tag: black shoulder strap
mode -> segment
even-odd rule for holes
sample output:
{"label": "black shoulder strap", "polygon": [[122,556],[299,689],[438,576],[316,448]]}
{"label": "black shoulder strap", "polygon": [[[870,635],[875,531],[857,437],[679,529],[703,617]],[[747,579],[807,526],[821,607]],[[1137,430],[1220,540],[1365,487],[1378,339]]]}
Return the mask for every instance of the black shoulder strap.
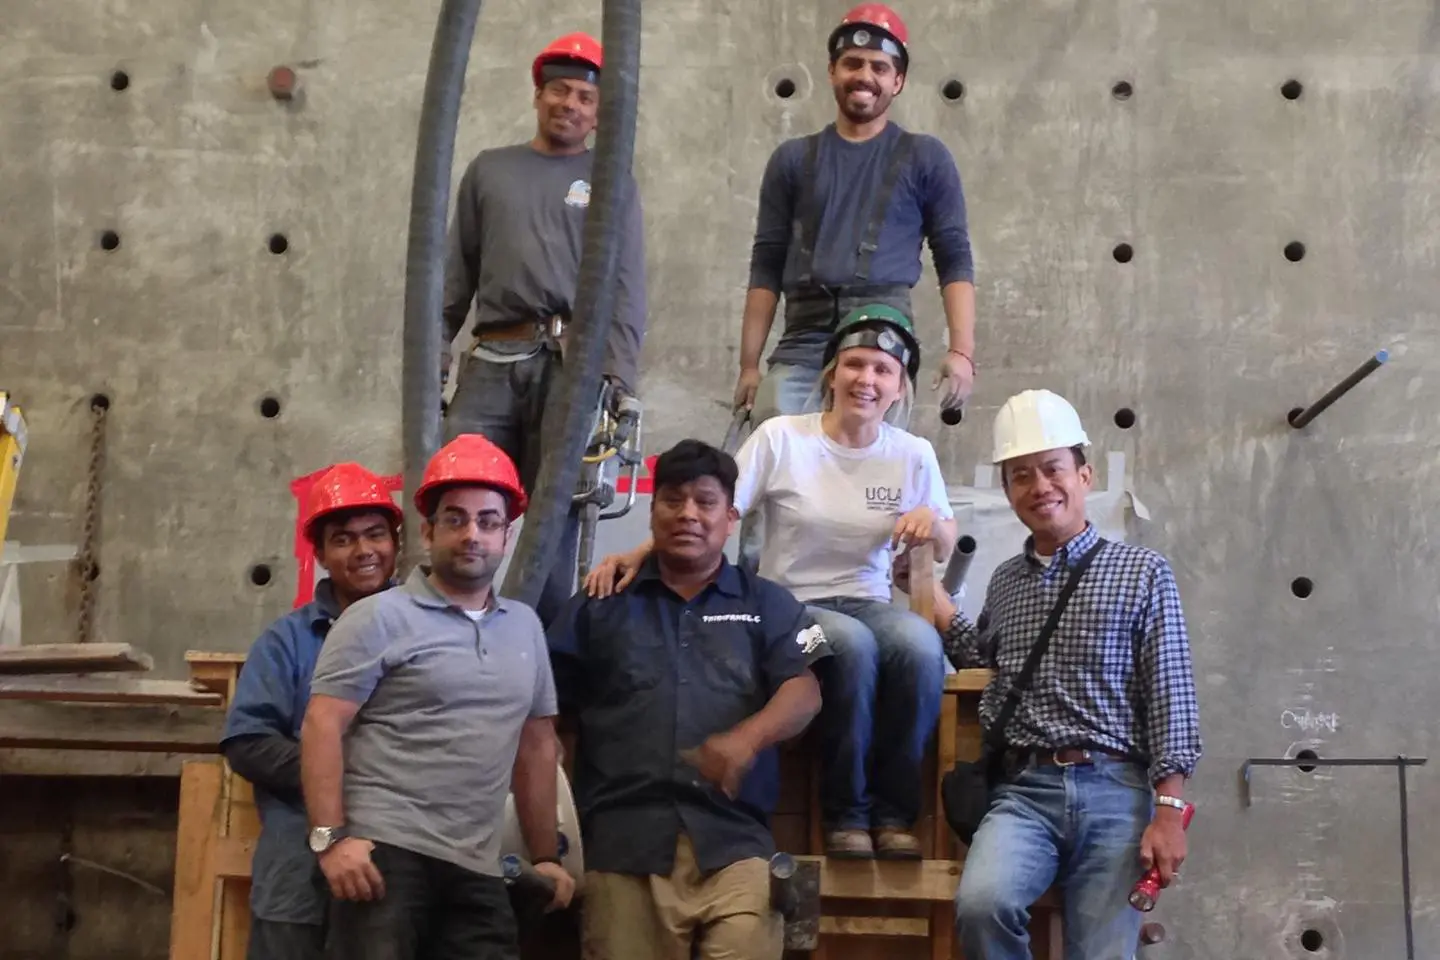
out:
{"label": "black shoulder strap", "polygon": [[818,166],[818,152],[824,130],[806,137],[806,153],[802,168],[799,199],[796,205],[792,222],[792,243],[797,244],[798,281],[801,285],[809,285],[813,275],[813,262],[821,212],[821,207],[817,200],[815,183]]}
{"label": "black shoulder strap", "polygon": [[909,131],[901,134],[893,150],[880,186],[873,200],[868,220],[858,247],[855,275],[861,281],[868,280],[871,261],[878,244],[879,235],[883,227],[894,190],[905,165],[913,149],[914,136]]}
{"label": "black shoulder strap", "polygon": [[1098,538],[1096,543],[1073,567],[1049,616],[1030,651],[1021,671],[1008,691],[996,722],[986,736],[996,747],[1003,745],[1003,733],[1018,706],[1024,691],[1029,686],[1035,671],[1048,648],[1051,637],[1074,591],[1093,559],[1107,542],[1102,538]]}

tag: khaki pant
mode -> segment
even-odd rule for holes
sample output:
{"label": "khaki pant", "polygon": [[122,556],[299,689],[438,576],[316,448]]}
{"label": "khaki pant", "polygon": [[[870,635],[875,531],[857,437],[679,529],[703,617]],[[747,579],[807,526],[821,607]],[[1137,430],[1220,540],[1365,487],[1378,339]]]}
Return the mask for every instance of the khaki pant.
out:
{"label": "khaki pant", "polygon": [[771,908],[768,865],[759,857],[739,861],[706,877],[699,872],[690,840],[683,832],[678,842],[673,873],[668,876],[639,876],[587,871],[584,883],[582,952],[584,960],[691,960],[692,941],[698,941],[701,960],[782,960],[784,936],[783,919]]}

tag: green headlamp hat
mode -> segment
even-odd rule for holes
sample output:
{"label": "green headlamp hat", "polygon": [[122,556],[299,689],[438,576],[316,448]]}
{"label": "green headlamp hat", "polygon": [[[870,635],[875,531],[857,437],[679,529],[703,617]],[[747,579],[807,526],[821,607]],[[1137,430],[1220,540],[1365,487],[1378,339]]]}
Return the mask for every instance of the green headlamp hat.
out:
{"label": "green headlamp hat", "polygon": [[878,349],[892,356],[905,368],[912,384],[918,373],[920,362],[920,349],[910,318],[896,308],[883,304],[870,304],[851,311],[837,326],[826,346],[824,363],[827,367],[838,353],[848,348],[860,346]]}

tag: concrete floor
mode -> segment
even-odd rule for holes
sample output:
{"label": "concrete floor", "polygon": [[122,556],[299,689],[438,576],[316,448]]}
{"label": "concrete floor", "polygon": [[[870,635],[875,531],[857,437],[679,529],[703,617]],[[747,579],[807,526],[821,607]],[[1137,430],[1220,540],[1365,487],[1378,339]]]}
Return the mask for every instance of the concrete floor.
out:
{"label": "concrete floor", "polygon": [[[1436,747],[1435,698],[1437,449],[1435,379],[1440,373],[1440,138],[1436,102],[1440,17],[1431,3],[1264,0],[984,0],[906,5],[915,65],[896,117],[953,148],[966,186],[978,267],[978,389],[964,426],[945,428],[927,401],[914,417],[953,482],[966,483],[988,448],[990,415],[1016,389],[1055,388],[1077,404],[1099,449],[1125,452],[1133,489],[1152,514],[1131,537],[1166,552],[1177,570],[1192,631],[1207,751],[1192,792],[1200,804],[1183,883],[1159,907],[1171,939],[1148,952],[1178,960],[1404,956],[1394,770],[1257,770],[1247,810],[1237,785],[1243,759],[1314,749],[1323,757],[1426,756]],[[78,542],[93,393],[109,397],[96,634],[149,649],[162,676],[180,677],[185,648],[241,650],[292,599],[294,506],[287,483],[339,458],[398,473],[403,260],[414,139],[436,3],[317,0],[301,3],[147,0],[80,5],[8,0],[0,17],[0,381],[28,409],[32,438],[10,536],[32,546]],[[652,310],[643,386],[653,451],[687,435],[724,435],[760,172],[772,147],[831,119],[822,42],[847,0],[765,5],[673,0],[647,10],[636,171],[645,194]],[[465,99],[455,177],[474,151],[530,135],[528,60],[556,32],[599,27],[599,5],[536,0],[484,6]],[[1411,840],[1418,956],[1433,955],[1440,932],[1440,836],[1424,798],[1435,796],[1434,765],[1413,772]],[[27,643],[73,640],[76,588],[64,563],[26,565],[22,580]],[[1283,419],[1383,346],[1391,363],[1302,432]],[[268,97],[264,77],[278,63],[298,70],[301,96],[286,106]],[[918,295],[925,341],[940,343],[938,298],[929,269]],[[1137,416],[1127,431],[1111,420],[1120,407]],[[940,93],[950,79],[964,84],[957,102]]]}

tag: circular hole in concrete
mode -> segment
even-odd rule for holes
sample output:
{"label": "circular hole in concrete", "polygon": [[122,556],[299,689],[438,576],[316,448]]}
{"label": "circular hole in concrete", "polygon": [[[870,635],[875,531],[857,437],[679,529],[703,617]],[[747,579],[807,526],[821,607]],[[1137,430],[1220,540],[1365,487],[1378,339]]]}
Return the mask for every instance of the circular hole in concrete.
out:
{"label": "circular hole in concrete", "polygon": [[1297,577],[1292,581],[1291,588],[1293,595],[1299,598],[1307,598],[1312,594],[1314,587],[1313,581],[1307,577]]}
{"label": "circular hole in concrete", "polygon": [[1306,251],[1305,245],[1298,241],[1292,241],[1285,246],[1283,251],[1285,258],[1291,262],[1299,262],[1304,258]]}
{"label": "circular hole in concrete", "polygon": [[1303,948],[1309,952],[1317,952],[1323,948],[1324,944],[1324,938],[1320,931],[1313,929],[1304,930],[1301,935],[1300,941]]}
{"label": "circular hole in concrete", "polygon": [[103,393],[95,393],[90,399],[90,406],[93,411],[108,411],[111,402],[107,395]]}
{"label": "circular hole in concrete", "polygon": [[[1302,749],[1295,754],[1295,759],[1302,760],[1315,760],[1319,759],[1318,755],[1314,750],[1308,749]],[[1312,764],[1300,764],[1296,766],[1300,771],[1308,773],[1313,772],[1317,767]]]}
{"label": "circular hole in concrete", "polygon": [[266,586],[271,582],[273,574],[270,565],[263,563],[257,563],[250,568],[249,577],[252,584],[256,586]]}
{"label": "circular hole in concrete", "polygon": [[288,238],[282,233],[276,233],[271,235],[268,241],[268,247],[271,253],[277,255],[284,254],[288,249]]}
{"label": "circular hole in concrete", "polygon": [[1290,79],[1281,84],[1280,91],[1283,97],[1288,100],[1296,100],[1303,94],[1303,84],[1299,81],[1294,79]]}
{"label": "circular hole in concrete", "polygon": [[115,230],[104,230],[100,237],[100,244],[103,249],[107,251],[112,251],[116,249],[120,246],[120,236]]}
{"label": "circular hole in concrete", "polygon": [[273,419],[279,416],[281,409],[280,401],[275,396],[266,396],[260,400],[258,407],[260,414],[267,419]]}
{"label": "circular hole in concrete", "polygon": [[1117,100],[1123,101],[1128,99],[1134,94],[1133,85],[1128,81],[1121,80],[1115,83],[1112,87],[1112,96]]}
{"label": "circular hole in concrete", "polygon": [[131,82],[127,72],[123,70],[117,70],[112,73],[110,80],[110,85],[113,90],[118,92],[126,90]]}
{"label": "circular hole in concrete", "polygon": [[1121,408],[1114,414],[1114,423],[1121,429],[1129,429],[1134,426],[1136,420],[1136,416],[1133,410],[1129,408]]}
{"label": "circular hole in concrete", "polygon": [[797,88],[795,81],[788,77],[782,77],[775,83],[774,90],[776,96],[782,99],[788,99],[792,97],[796,94]]}
{"label": "circular hole in concrete", "polygon": [[940,92],[943,98],[950,102],[957,102],[963,99],[965,92],[965,88],[962,82],[954,78],[945,81],[940,88]]}
{"label": "circular hole in concrete", "polygon": [[1127,263],[1131,261],[1133,257],[1133,249],[1131,245],[1127,243],[1120,243],[1115,246],[1112,251],[1112,255],[1115,260],[1120,263]]}

